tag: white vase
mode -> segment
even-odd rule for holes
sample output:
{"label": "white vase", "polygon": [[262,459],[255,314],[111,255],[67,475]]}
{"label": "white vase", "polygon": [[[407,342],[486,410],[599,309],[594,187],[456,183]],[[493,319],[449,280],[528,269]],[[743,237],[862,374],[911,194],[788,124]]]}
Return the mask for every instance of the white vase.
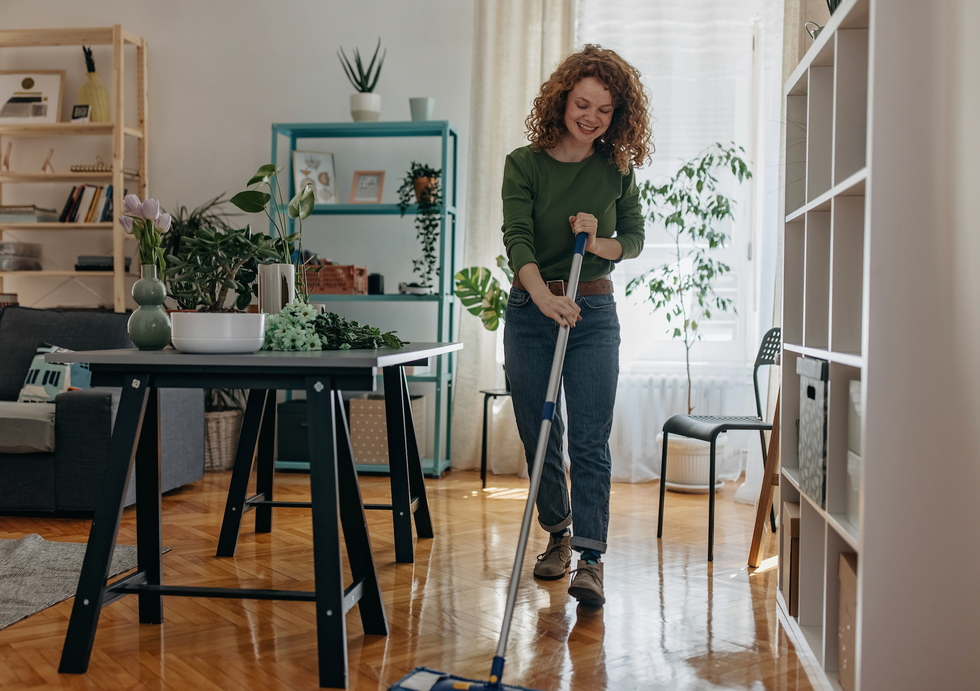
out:
{"label": "white vase", "polygon": [[[669,438],[666,478],[662,478],[668,490],[690,493],[705,493],[709,492],[710,470],[710,443],[677,435],[671,434]],[[718,467],[724,452],[726,438],[724,434],[719,436],[716,442],[716,476],[715,491],[722,490],[724,482],[717,479]],[[663,432],[657,435],[658,454],[662,454],[663,442]]]}
{"label": "white vase", "polygon": [[358,92],[351,95],[350,103],[351,107],[351,114],[354,121],[359,122],[373,122],[379,119],[381,108],[381,97],[379,94],[363,92]]}
{"label": "white vase", "polygon": [[170,315],[173,324],[172,339],[175,348],[185,353],[217,353],[232,354],[251,353],[260,350],[264,342],[265,313],[229,313],[175,312]]}
{"label": "white vase", "polygon": [[295,268],[293,264],[280,263],[276,264],[258,264],[257,278],[258,292],[258,308],[260,312],[267,314],[278,314],[284,306],[295,299]]}
{"label": "white vase", "polygon": [[430,97],[414,97],[409,99],[411,116],[412,121],[428,121],[432,119],[434,107],[434,98]]}

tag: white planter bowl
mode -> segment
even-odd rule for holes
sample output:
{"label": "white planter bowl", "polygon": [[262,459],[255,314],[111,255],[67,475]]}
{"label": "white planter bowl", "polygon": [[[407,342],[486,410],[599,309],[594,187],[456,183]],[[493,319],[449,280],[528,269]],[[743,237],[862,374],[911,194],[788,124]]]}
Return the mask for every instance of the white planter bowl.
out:
{"label": "white planter bowl", "polygon": [[[668,454],[666,478],[664,478],[666,488],[673,491],[692,493],[705,493],[709,492],[710,468],[710,444],[707,442],[671,434],[668,443]],[[724,451],[726,438],[724,434],[719,436],[716,443],[716,476],[719,463]],[[658,452],[662,458],[663,432],[657,435]],[[720,491],[725,483],[716,478],[715,490]]]}
{"label": "white planter bowl", "polygon": [[358,92],[351,95],[350,103],[351,109],[351,114],[354,121],[359,122],[373,122],[379,119],[381,108],[381,97],[379,94]]}
{"label": "white planter bowl", "polygon": [[175,312],[171,314],[172,328],[172,342],[179,351],[190,353],[219,353],[230,354],[251,353],[260,350],[264,342],[265,313],[221,313]]}

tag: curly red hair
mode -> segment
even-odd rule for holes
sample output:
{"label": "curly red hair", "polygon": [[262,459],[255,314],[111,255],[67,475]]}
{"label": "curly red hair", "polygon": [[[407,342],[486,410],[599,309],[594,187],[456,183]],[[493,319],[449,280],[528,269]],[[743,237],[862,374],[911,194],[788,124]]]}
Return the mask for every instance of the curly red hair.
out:
{"label": "curly red hair", "polygon": [[564,117],[568,93],[583,78],[594,77],[607,86],[614,104],[614,113],[608,130],[594,142],[594,149],[612,162],[625,176],[631,164],[639,168],[647,162],[654,150],[650,128],[649,100],[640,80],[640,73],[614,51],[587,43],[582,50],[567,57],[543,85],[525,122],[528,139],[535,147],[548,150],[554,147],[566,132]]}

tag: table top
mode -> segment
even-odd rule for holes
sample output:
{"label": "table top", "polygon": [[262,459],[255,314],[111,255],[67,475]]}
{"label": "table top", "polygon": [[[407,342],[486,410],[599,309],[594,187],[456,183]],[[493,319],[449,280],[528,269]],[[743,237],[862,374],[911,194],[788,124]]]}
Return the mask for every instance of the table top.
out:
{"label": "table top", "polygon": [[45,356],[45,362],[63,364],[76,362],[107,366],[138,369],[145,367],[248,367],[306,369],[338,368],[345,369],[382,368],[410,363],[462,349],[463,343],[412,342],[399,349],[361,349],[296,352],[261,351],[245,354],[200,354],[184,353],[171,347],[156,351],[143,351],[136,349],[122,349],[50,353]]}

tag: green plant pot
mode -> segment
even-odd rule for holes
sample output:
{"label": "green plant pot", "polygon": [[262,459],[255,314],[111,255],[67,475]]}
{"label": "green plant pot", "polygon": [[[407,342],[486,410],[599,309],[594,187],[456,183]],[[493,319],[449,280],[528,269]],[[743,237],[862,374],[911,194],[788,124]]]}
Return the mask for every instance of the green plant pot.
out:
{"label": "green plant pot", "polygon": [[133,312],[128,322],[128,335],[133,344],[141,350],[161,350],[169,344],[172,332],[170,319],[162,306],[166,298],[166,288],[157,275],[158,267],[154,265],[141,265],[141,278],[133,285],[132,294],[139,307]]}

